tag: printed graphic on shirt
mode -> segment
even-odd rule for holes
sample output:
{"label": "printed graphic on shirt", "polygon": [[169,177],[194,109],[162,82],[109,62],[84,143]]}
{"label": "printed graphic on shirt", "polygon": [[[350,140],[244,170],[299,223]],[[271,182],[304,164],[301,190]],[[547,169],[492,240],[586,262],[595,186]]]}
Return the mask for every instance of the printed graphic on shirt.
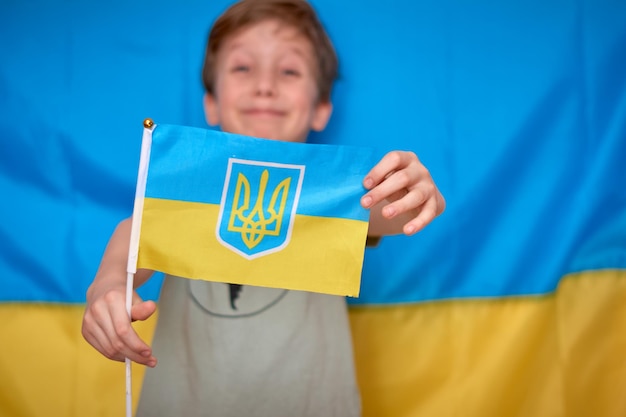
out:
{"label": "printed graphic on shirt", "polygon": [[226,247],[248,260],[279,251],[288,245],[291,235],[305,170],[305,166],[245,160],[230,158],[221,199],[216,235],[219,242]]}
{"label": "printed graphic on shirt", "polygon": [[229,295],[230,303],[232,310],[237,310],[236,303],[235,303],[237,299],[238,298],[243,286],[239,284],[229,284]]}
{"label": "printed graphic on shirt", "polygon": [[227,318],[244,318],[260,314],[274,306],[282,300],[288,292],[287,290],[234,284],[228,284],[194,280],[188,280],[188,293],[195,305],[206,313],[213,316]]}

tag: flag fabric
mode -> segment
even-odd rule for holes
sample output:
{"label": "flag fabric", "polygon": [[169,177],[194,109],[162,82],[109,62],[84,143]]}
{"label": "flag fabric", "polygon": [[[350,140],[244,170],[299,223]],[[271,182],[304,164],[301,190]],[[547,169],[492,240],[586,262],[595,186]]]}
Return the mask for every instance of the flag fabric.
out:
{"label": "flag fabric", "polygon": [[[358,296],[370,212],[359,204],[365,190],[361,182],[375,163],[371,149],[349,146],[315,145],[259,139],[205,129],[171,125],[156,125],[145,129],[143,152],[139,178],[134,224],[140,224],[136,266],[187,278],[352,296]],[[131,254],[129,264],[136,262]]]}

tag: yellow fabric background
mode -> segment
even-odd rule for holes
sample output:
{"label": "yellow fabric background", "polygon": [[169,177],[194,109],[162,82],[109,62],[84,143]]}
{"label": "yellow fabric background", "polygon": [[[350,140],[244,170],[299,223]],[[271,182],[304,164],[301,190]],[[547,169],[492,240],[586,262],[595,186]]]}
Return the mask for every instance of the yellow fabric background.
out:
{"label": "yellow fabric background", "polygon": [[[446,301],[389,307],[351,308],[358,376],[362,392],[364,417],[455,416],[499,417],[506,416],[603,417],[626,416],[626,272],[606,270],[572,275],[564,279],[556,294],[539,297]],[[89,346],[80,335],[83,306],[16,304],[3,304],[0,310],[0,417],[61,417],[86,416],[119,417],[124,415],[125,399],[124,364],[107,360]],[[141,336],[150,341],[155,319],[144,323],[134,323]],[[144,369],[136,365],[133,369],[135,406]]]}
{"label": "yellow fabric background", "polygon": [[[0,417],[125,417],[125,364],[108,360],[89,345],[80,334],[84,305],[27,304],[0,304]],[[145,367],[133,365],[133,407],[136,408]],[[136,322],[134,326],[141,336],[151,340],[155,319],[148,322]]]}
{"label": "yellow fabric background", "polygon": [[554,296],[434,302],[397,307],[355,308],[351,311],[358,377],[362,392],[364,417],[383,416],[476,416],[573,417],[626,416],[626,271],[599,271],[571,275],[564,280]]}

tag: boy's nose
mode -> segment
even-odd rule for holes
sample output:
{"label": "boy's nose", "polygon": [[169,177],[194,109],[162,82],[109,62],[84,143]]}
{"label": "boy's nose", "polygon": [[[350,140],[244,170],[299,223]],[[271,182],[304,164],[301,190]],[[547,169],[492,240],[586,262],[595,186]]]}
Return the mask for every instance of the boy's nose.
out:
{"label": "boy's nose", "polygon": [[257,77],[255,85],[255,95],[259,96],[268,97],[276,95],[276,81],[274,76],[270,73],[260,73]]}

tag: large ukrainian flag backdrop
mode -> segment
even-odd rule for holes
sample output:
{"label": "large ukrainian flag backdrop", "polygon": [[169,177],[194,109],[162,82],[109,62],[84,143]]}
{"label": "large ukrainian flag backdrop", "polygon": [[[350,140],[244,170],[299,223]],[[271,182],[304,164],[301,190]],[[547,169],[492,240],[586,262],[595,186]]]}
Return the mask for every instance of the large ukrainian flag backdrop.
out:
{"label": "large ukrainian flag backdrop", "polygon": [[[416,237],[390,237],[366,252],[360,297],[350,303],[358,373],[365,416],[626,416],[626,218],[626,3],[620,0],[398,1],[390,2],[313,0],[338,49],[342,72],[333,94],[334,116],[325,132],[311,136],[313,142],[371,146],[381,155],[392,149],[413,149],[428,167],[447,199],[447,211]],[[204,128],[199,74],[207,27],[230,1],[148,2],[70,2],[38,0],[29,2],[8,1],[0,3],[0,186],[3,196],[0,213],[0,416],[122,415],[124,408],[123,364],[109,362],[93,351],[79,335],[84,296],[115,223],[131,213],[140,144],[141,121],[145,118]],[[138,324],[140,333],[149,338],[155,321]],[[155,297],[157,281],[142,294]]]}

